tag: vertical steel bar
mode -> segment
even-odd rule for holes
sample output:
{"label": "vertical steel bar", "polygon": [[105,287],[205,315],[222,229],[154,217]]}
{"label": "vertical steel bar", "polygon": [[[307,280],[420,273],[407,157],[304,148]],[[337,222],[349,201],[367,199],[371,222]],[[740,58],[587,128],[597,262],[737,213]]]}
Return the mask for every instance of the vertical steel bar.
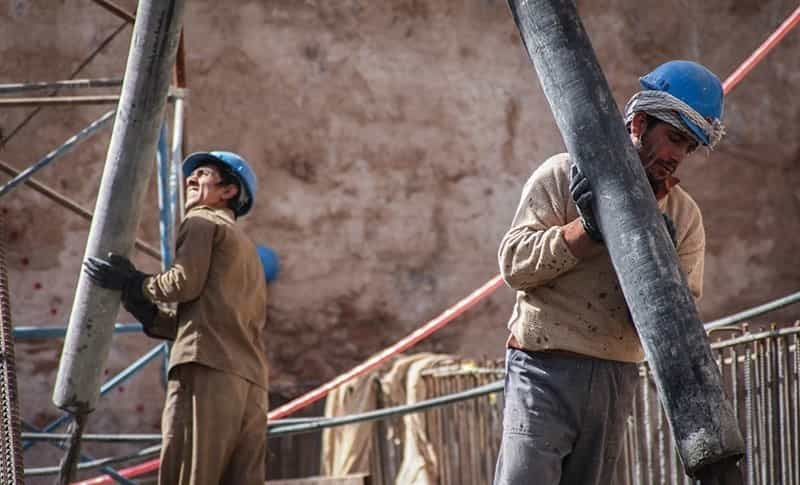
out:
{"label": "vertical steel bar", "polygon": [[642,461],[642,466],[645,467],[646,479],[646,484],[653,484],[653,473],[652,444],[653,438],[650,405],[650,384],[649,373],[645,373],[645,378],[642,383],[643,418],[645,431],[644,458]]}
{"label": "vertical steel bar", "polygon": [[761,484],[768,485],[768,461],[766,419],[766,401],[765,376],[766,370],[765,353],[761,342],[754,342],[756,350],[756,378],[758,393],[758,453],[759,459],[756,461],[760,464]]}
{"label": "vertical steel bar", "polygon": [[14,485],[22,485],[24,480],[24,469],[21,445],[21,436],[17,380],[12,318],[10,310],[10,299],[8,275],[5,252],[5,221],[3,216],[0,220],[0,428],[2,432],[0,439],[0,478],[3,484]]}
{"label": "vertical steel bar", "polygon": [[787,414],[785,411],[788,395],[786,392],[786,375],[784,366],[785,354],[785,339],[782,337],[776,337],[776,355],[777,363],[776,370],[777,374],[778,398],[777,404],[778,408],[779,438],[779,454],[780,468],[779,479],[782,485],[790,485],[791,475],[789,471],[789,465],[787,461],[787,434],[789,431],[787,424]]}
{"label": "vertical steel bar", "polygon": [[[139,217],[139,210],[152,167],[152,155],[155,151],[159,126],[163,117],[172,66],[174,61],[184,4],[183,0],[156,1],[143,0],[138,3],[137,13],[119,106],[86,249],[85,256],[104,256],[111,251],[125,255],[130,251]],[[119,308],[119,293],[94,286],[82,272],[77,288],[53,396],[54,405],[74,413],[88,413],[94,409],[99,393],[101,373],[109,351],[113,328],[111,324]]]}
{"label": "vertical steel bar", "polygon": [[774,376],[774,356],[773,347],[774,339],[768,336],[764,341],[765,349],[765,365],[766,369],[765,374],[766,382],[765,387],[767,418],[767,438],[768,462],[767,464],[769,472],[768,477],[768,483],[772,484],[776,484],[775,455],[775,448],[774,444],[775,436],[774,403],[774,391],[775,387]]}
{"label": "vertical steel bar", "polygon": [[746,456],[745,460],[746,468],[746,477],[747,485],[755,485],[754,460],[754,426],[753,422],[754,418],[753,388],[752,373],[752,355],[749,345],[745,345],[744,350],[743,377],[745,407],[746,451]]}
{"label": "vertical steel bar", "polygon": [[184,195],[183,177],[181,167],[182,161],[184,157],[183,149],[184,129],[184,99],[178,96],[173,103],[173,133],[171,149],[172,171],[170,182],[173,187],[173,196],[176,200],[172,202],[177,209],[179,221],[183,219],[185,210],[184,205]]}
{"label": "vertical steel bar", "polygon": [[[792,336],[794,352],[793,355],[793,378],[794,392],[792,402],[793,430],[792,434],[793,438],[793,452],[791,456],[796,457],[800,457],[800,339],[797,333]],[[800,485],[800,461],[795,461],[794,480],[796,485]],[[799,324],[795,322],[795,327]]]}
{"label": "vertical steel bar", "polygon": [[667,485],[667,467],[666,444],[664,425],[664,416],[663,409],[657,400],[655,404],[656,406],[657,440],[659,471],[659,485]]}
{"label": "vertical steel bar", "polygon": [[171,166],[170,159],[167,148],[167,124],[166,118],[160,129],[156,153],[158,172],[158,196],[160,220],[159,228],[160,234],[161,264],[162,271],[170,267],[173,259],[172,246],[174,231],[175,208],[173,205],[173,200],[170,181],[171,175]]}

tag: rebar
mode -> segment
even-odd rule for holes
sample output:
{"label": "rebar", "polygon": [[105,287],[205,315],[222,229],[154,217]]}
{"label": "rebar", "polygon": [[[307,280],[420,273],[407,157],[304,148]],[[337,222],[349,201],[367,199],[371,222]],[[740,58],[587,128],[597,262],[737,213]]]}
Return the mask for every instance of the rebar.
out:
{"label": "rebar", "polygon": [[12,319],[10,309],[10,300],[8,278],[5,251],[5,220],[1,220],[0,225],[0,428],[2,432],[0,439],[0,483],[11,485],[20,485],[24,484],[23,475],[23,464],[21,448],[21,434],[19,414],[19,399],[18,395]]}

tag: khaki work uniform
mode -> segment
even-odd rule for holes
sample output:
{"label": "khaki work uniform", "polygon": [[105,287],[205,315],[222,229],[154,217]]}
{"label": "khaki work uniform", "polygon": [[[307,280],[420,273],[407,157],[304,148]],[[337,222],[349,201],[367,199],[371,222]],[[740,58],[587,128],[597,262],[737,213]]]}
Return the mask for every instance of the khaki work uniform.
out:
{"label": "khaki work uniform", "polygon": [[265,481],[267,390],[268,370],[263,341],[267,301],[266,282],[256,247],[235,224],[231,210],[197,207],[189,211],[180,227],[177,240],[175,262],[169,270],[147,278],[143,283],[145,295],[154,302],[177,303],[177,313],[161,310],[149,334],[174,339],[169,366],[167,395],[162,420],[163,443],[159,483],[165,485],[261,484]]}

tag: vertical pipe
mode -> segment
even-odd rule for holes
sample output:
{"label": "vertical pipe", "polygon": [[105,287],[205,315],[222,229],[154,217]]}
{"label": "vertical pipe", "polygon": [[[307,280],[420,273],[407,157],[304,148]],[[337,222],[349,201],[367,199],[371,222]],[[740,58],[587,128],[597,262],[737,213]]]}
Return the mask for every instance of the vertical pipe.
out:
{"label": "vertical pipe", "polygon": [[746,483],[749,485],[755,485],[754,440],[754,415],[752,369],[752,356],[750,346],[746,345],[744,351],[744,355],[745,361],[743,365],[745,396],[745,418],[746,440]]}
{"label": "vertical pipe", "polygon": [[[790,456],[796,457],[800,456],[800,339],[796,332],[793,336],[793,342],[794,352],[792,361],[793,363],[793,377],[794,393],[791,401],[793,421],[793,428],[792,437],[794,453]],[[800,462],[795,462],[794,479],[796,485],[800,485]],[[795,322],[795,327],[799,324]]]}
{"label": "vertical pipe", "polygon": [[178,220],[182,220],[184,216],[184,189],[182,181],[183,179],[181,168],[181,164],[184,156],[183,150],[184,130],[184,118],[185,114],[184,107],[184,99],[178,96],[173,103],[173,133],[171,151],[171,158],[173,167],[170,182],[173,187],[173,196],[175,199],[173,203],[177,208],[177,212],[179,213]]}
{"label": "vertical pipe", "polygon": [[743,439],[723,390],[719,370],[714,363],[702,324],[676,255],[637,153],[633,146],[572,0],[508,0],[514,20],[520,32],[571,158],[591,182],[594,190],[596,211],[608,250],[640,338],[685,468],[691,475],[717,473],[730,467],[729,459],[741,457],[744,450]]}
{"label": "vertical pipe", "polygon": [[[86,249],[85,256],[105,256],[109,251],[127,255],[132,247],[144,194],[152,169],[152,155],[155,151],[159,126],[162,121],[184,5],[183,0],[141,0],[138,6],[120,100]],[[93,410],[98,399],[101,375],[110,347],[114,320],[119,308],[119,292],[96,287],[81,271],[75,296],[53,396],[53,404],[74,414],[86,414]],[[74,472],[74,466],[64,468],[62,479],[70,479]]]}
{"label": "vertical pipe", "polygon": [[173,259],[172,246],[174,231],[175,208],[173,205],[173,198],[171,192],[171,180],[172,166],[168,152],[167,145],[167,130],[165,121],[160,128],[156,154],[157,154],[159,207],[160,221],[159,227],[160,233],[160,248],[162,257],[161,264],[162,271],[170,267]]}

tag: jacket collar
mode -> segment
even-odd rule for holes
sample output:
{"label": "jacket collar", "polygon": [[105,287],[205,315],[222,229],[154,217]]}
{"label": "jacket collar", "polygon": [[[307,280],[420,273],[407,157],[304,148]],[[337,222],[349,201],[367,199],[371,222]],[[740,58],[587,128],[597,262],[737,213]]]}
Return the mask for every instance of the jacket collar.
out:
{"label": "jacket collar", "polygon": [[186,213],[186,217],[197,215],[208,217],[212,217],[220,219],[229,224],[234,224],[236,220],[233,211],[227,208],[216,208],[205,205],[200,205],[192,208]]}

